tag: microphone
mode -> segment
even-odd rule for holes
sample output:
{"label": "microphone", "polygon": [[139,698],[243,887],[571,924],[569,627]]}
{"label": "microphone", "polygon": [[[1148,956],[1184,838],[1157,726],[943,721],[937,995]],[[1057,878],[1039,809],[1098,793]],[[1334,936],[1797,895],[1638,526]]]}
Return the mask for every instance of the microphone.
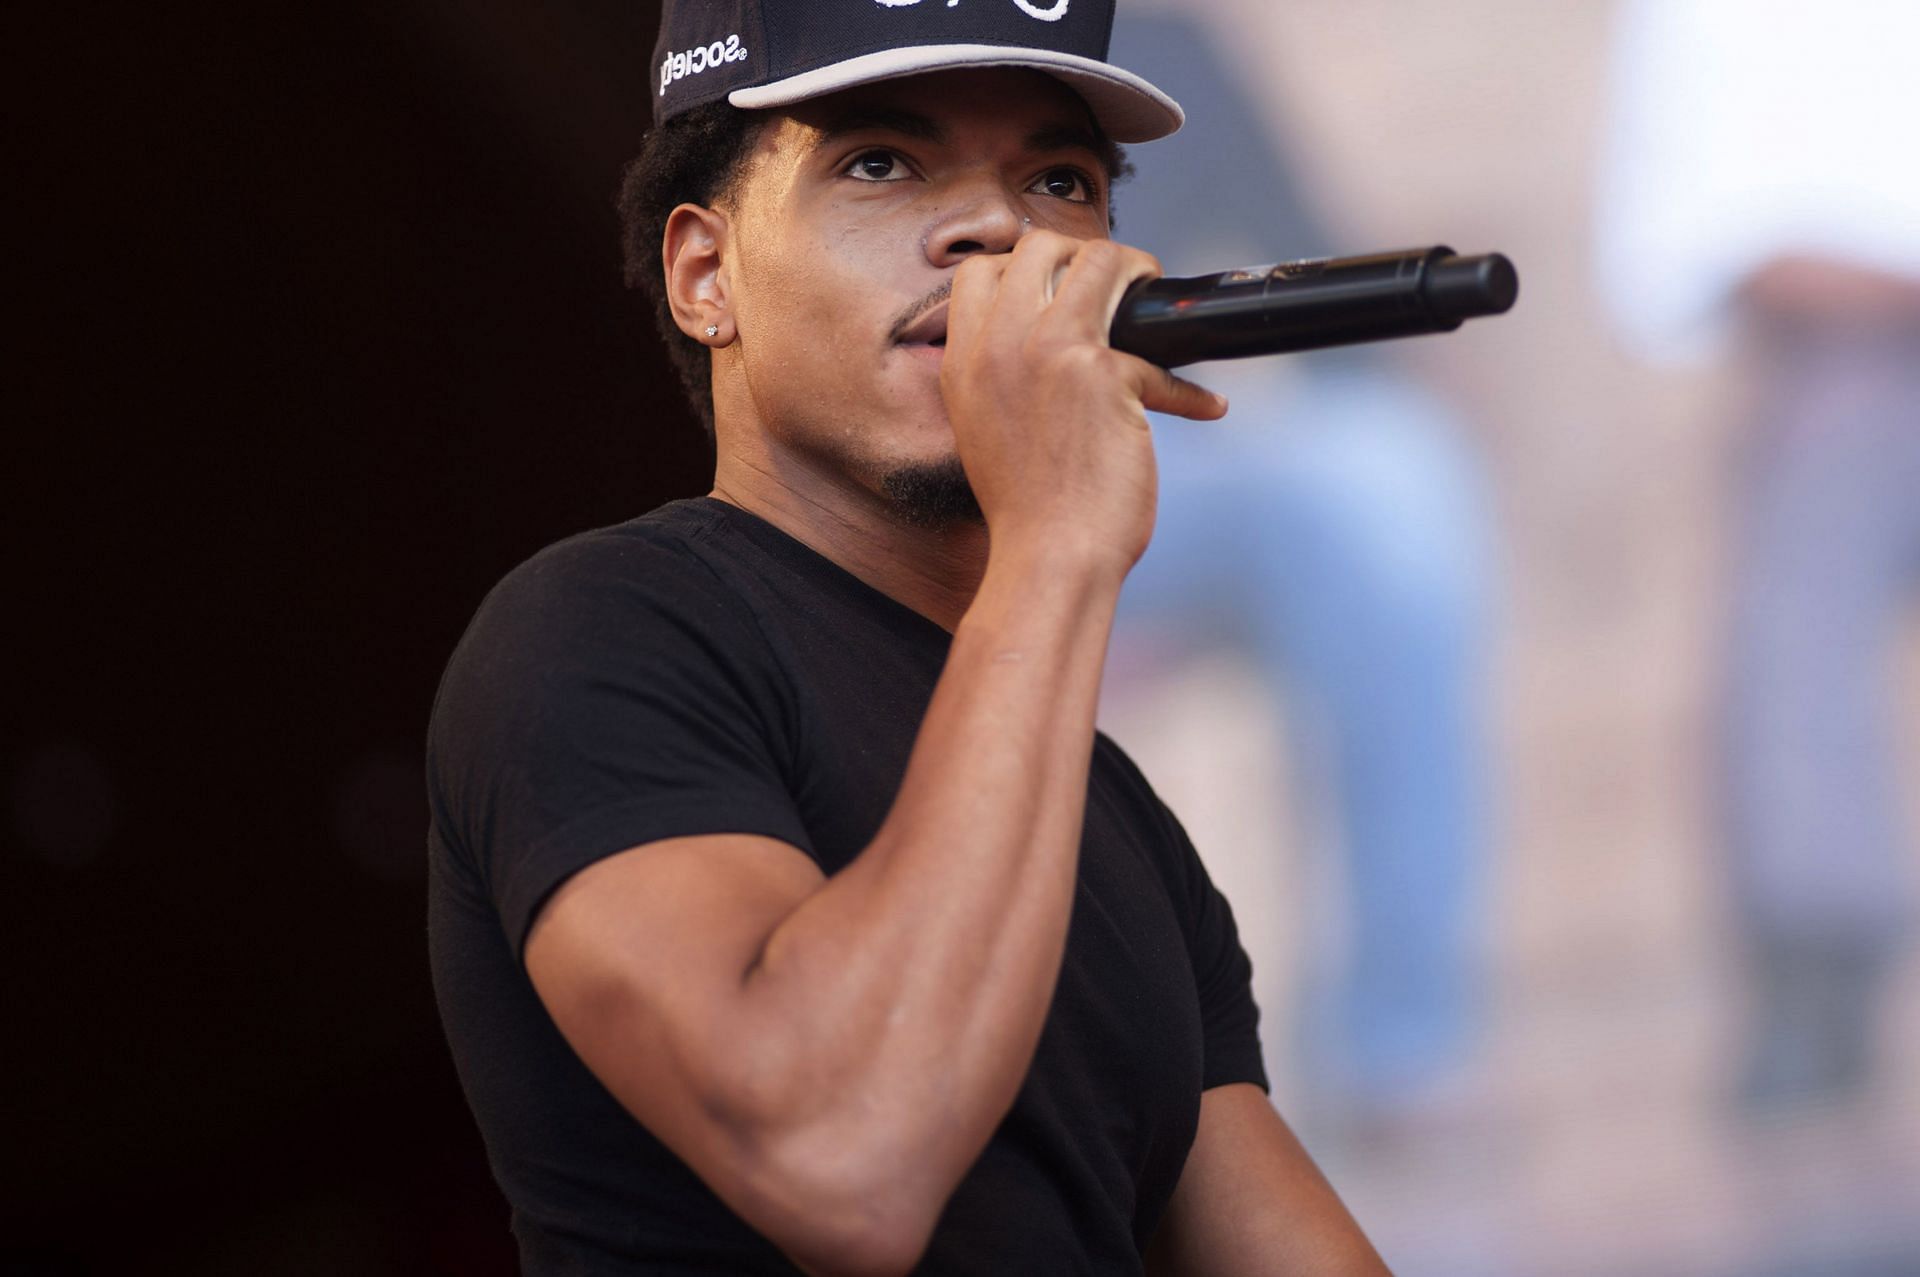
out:
{"label": "microphone", "polygon": [[1505,313],[1519,292],[1517,273],[1505,255],[1460,256],[1444,245],[1428,248],[1345,258],[1304,260],[1189,278],[1163,278],[1137,283],[1123,296],[1110,330],[1110,345],[1167,368],[1205,361],[1290,352],[1457,329],[1466,318]]}

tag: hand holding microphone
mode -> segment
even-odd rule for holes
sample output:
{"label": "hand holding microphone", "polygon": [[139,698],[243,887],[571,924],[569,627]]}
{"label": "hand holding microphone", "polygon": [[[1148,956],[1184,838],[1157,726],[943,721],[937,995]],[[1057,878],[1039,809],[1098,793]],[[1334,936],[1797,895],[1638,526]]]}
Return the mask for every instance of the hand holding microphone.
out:
{"label": "hand holding microphone", "polygon": [[1105,337],[1118,299],[1136,282],[1157,276],[1158,265],[1148,253],[1110,240],[1075,238],[1046,229],[1023,235],[1011,252],[973,255],[955,273],[945,321],[947,344],[940,366],[941,389],[958,456],[993,537],[993,555],[1016,560],[1031,552],[1100,567],[1100,577],[1117,581],[1144,552],[1153,524],[1157,483],[1148,411],[1204,421],[1222,417],[1226,401],[1139,357],[1111,348]]}

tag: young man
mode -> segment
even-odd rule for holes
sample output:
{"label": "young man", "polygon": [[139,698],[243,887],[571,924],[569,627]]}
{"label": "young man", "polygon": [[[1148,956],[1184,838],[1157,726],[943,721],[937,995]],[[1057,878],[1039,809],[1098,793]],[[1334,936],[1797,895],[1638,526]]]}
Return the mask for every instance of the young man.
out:
{"label": "young man", "polygon": [[511,574],[484,604],[447,670],[430,733],[431,945],[442,1016],[531,1273],[1218,1274],[1380,1273],[1379,1260],[1266,1099],[1245,957],[1228,911],[1174,819],[1093,718],[1118,588],[1151,535],[1156,478],[1145,410],[1217,418],[1223,401],[1105,344],[1119,296],[1157,264],[1107,239],[1113,144],[1171,133],[1178,107],[1104,59],[1111,3],[889,0],[668,5],[658,57],[657,125],[623,199],[664,318],[719,447],[713,494],[553,546]]}

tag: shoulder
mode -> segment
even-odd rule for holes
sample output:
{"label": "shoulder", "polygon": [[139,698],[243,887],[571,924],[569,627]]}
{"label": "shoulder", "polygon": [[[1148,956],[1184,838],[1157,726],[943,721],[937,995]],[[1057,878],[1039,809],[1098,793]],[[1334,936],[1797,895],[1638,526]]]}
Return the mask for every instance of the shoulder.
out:
{"label": "shoulder", "polygon": [[1119,744],[1103,732],[1096,732],[1091,783],[1104,787],[1107,797],[1123,811],[1142,845],[1148,849],[1170,889],[1179,895],[1190,895],[1202,889],[1207,873],[1181,822],[1154,789],[1140,768]]}
{"label": "shoulder", "polygon": [[1093,775],[1096,783],[1105,784],[1118,797],[1136,804],[1152,814],[1156,822],[1170,815],[1140,768],[1121,746],[1103,731],[1096,731],[1093,756]]}
{"label": "shoulder", "polygon": [[440,684],[433,716],[438,730],[450,719],[545,718],[587,700],[628,699],[639,689],[704,688],[716,681],[737,686],[748,700],[762,700],[777,680],[758,615],[748,597],[728,581],[723,554],[717,561],[705,540],[709,525],[696,503],[678,503],[629,522],[578,534],[546,547],[509,571],[484,599],[452,654]]}
{"label": "shoulder", "polygon": [[1145,779],[1131,758],[1116,741],[1103,730],[1096,729],[1094,740],[1094,754],[1096,761],[1117,769],[1126,775],[1135,783],[1146,785]]}
{"label": "shoulder", "polygon": [[[454,831],[449,837],[481,860],[537,846],[583,814],[604,809],[619,817],[644,798],[658,807],[672,805],[659,794],[695,792],[719,775],[778,776],[790,765],[797,721],[787,672],[767,642],[755,604],[734,584],[726,552],[706,553],[701,520],[669,507],[639,519],[573,536],[544,548],[508,572],[485,598],[450,657],[435,696],[426,734],[428,782],[437,822]],[[629,822],[621,826],[624,847],[642,841]]]}
{"label": "shoulder", "polygon": [[726,594],[719,576],[701,547],[709,525],[695,513],[681,513],[677,504],[621,524],[579,533],[547,546],[509,571],[487,596],[476,614],[475,624],[511,619],[563,618],[579,607],[677,608],[712,602]]}
{"label": "shoulder", "polygon": [[706,542],[711,523],[683,501],[625,523],[584,532],[549,545],[506,573],[482,601],[454,654],[452,669],[476,662],[490,667],[526,666],[566,652],[607,648],[637,651],[658,640],[735,638],[750,643],[757,626],[747,599],[729,583]]}

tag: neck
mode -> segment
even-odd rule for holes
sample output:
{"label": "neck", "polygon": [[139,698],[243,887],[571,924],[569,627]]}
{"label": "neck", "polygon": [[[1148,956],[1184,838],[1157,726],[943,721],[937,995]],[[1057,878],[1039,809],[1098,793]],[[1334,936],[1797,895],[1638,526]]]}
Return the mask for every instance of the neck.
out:
{"label": "neck", "polygon": [[820,475],[802,461],[762,452],[749,456],[729,447],[720,449],[712,495],[769,522],[872,587],[951,632],[969,607],[986,569],[988,530],[979,522],[963,521],[934,529],[905,522],[887,498],[840,475]]}

